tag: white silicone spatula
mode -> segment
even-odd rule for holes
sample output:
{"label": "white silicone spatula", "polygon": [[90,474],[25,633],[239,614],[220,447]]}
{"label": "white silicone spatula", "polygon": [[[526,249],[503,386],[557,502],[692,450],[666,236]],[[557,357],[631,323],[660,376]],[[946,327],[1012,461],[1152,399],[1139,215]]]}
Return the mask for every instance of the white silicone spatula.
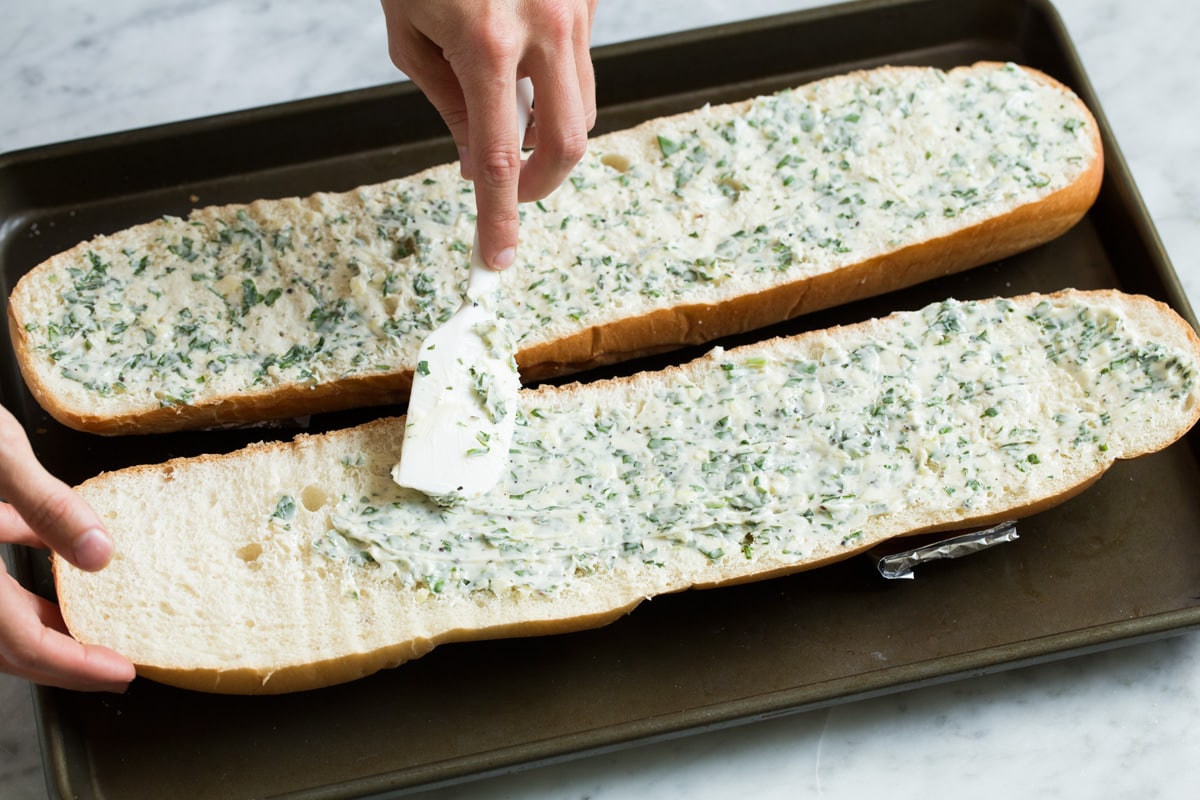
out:
{"label": "white silicone spatula", "polygon": [[[448,503],[486,493],[500,480],[506,464],[514,429],[520,381],[513,354],[515,342],[510,326],[496,314],[502,274],[487,267],[480,256],[477,233],[470,258],[470,274],[463,304],[450,319],[435,329],[421,344],[410,397],[400,460],[391,473],[399,485],[419,490],[439,502]],[[533,87],[527,78],[517,82],[518,138],[523,140],[531,112]]]}

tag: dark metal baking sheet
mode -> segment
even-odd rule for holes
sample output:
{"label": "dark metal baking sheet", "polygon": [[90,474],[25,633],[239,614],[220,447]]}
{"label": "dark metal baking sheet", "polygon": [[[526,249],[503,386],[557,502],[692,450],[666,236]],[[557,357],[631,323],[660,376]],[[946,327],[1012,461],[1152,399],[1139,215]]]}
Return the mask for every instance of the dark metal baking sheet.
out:
{"label": "dark metal baking sheet", "polygon": [[[914,582],[884,582],[865,558],[762,583],[657,598],[606,629],[553,637],[446,646],[415,662],[344,686],[282,697],[212,697],[139,681],[122,697],[39,689],[37,704],[48,778],[58,796],[81,798],[381,797],[613,747],[719,727],[1200,628],[1200,469],[1193,434],[1160,454],[1118,466],[1090,491],[1065,505],[1022,522],[1019,541],[924,570]],[[1097,204],[1079,226],[1059,240],[1020,256],[891,295],[816,314],[767,332],[784,333],[866,318],[952,296],[967,298],[1074,287],[1115,287],[1159,297],[1193,319],[1070,42],[1052,7],[1037,0],[924,0],[855,3],[596,50],[601,132],[701,104],[736,99],[859,67],[907,63],[947,66],[984,59],[1017,61],[1043,69],[1073,87],[1099,116],[1109,169]],[[79,240],[197,205],[351,188],[454,157],[438,119],[411,87],[396,85],[0,156],[0,296],[32,265]],[[25,392],[5,337],[0,355],[0,398],[23,421],[43,462],[72,483],[102,470],[294,434],[289,428],[105,439],[69,431],[48,418]],[[44,559],[20,552],[19,577],[49,596]],[[313,429],[341,427],[397,408],[314,417]],[[650,360],[607,372],[654,366]]]}

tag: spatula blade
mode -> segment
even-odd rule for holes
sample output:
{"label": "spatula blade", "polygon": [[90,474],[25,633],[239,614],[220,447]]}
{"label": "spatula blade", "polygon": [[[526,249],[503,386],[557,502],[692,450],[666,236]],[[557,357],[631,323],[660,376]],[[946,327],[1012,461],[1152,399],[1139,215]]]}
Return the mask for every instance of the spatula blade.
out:
{"label": "spatula blade", "polygon": [[401,485],[418,490],[443,503],[478,496],[490,490],[503,475],[513,434],[520,383],[513,352],[513,336],[507,323],[489,309],[490,298],[468,299],[452,318],[433,331],[421,346],[409,403],[400,461],[393,471],[393,479]]}
{"label": "spatula blade", "polygon": [[[514,355],[515,339],[507,322],[495,313],[502,275],[483,264],[477,234],[472,250],[465,302],[451,318],[433,331],[421,345],[410,397],[400,460],[391,473],[397,484],[423,492],[438,502],[447,504],[489,492],[503,475],[513,435],[520,384]],[[517,82],[518,137],[523,140],[531,116],[532,86],[528,78]]]}

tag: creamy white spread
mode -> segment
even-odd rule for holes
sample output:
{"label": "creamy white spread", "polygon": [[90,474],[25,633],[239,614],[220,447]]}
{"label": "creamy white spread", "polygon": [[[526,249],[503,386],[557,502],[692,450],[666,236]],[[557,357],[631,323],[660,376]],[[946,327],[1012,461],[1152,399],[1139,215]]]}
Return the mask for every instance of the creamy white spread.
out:
{"label": "creamy white spread", "polygon": [[444,508],[382,480],[360,497],[342,497],[315,549],[432,592],[555,592],[580,577],[613,569],[622,559],[669,566],[684,558],[800,561],[812,553],[854,549],[868,527],[938,517],[954,519],[995,512],[1036,497],[1064,474],[1089,476],[1110,460],[1114,431],[1140,431],[1166,412],[1194,404],[1196,366],[1189,355],[1137,334],[1119,311],[1105,305],[1047,300],[1023,307],[1002,299],[988,302],[945,302],[902,314],[856,333],[714,353],[673,376],[563,395],[523,394],[508,476],[491,494]]}
{"label": "creamy white spread", "polygon": [[481,495],[493,487],[504,471],[515,425],[520,385],[518,369],[513,356],[512,332],[506,322],[484,311],[478,303],[462,310],[422,344],[406,415],[403,458],[392,470],[393,479],[402,486],[418,489],[441,504],[453,504],[465,497]]}
{"label": "creamy white spread", "polygon": [[[1091,134],[1072,96],[1011,65],[946,74],[933,69],[886,71],[830,79],[737,106],[709,108],[630,133],[598,138],[565,184],[548,199],[522,207],[522,241],[503,309],[523,348],[667,305],[714,302],[837,269],[909,242],[933,238],[1050,194],[1072,182],[1094,157]],[[26,329],[45,370],[69,380],[62,386],[92,410],[198,403],[220,397],[416,368],[419,342],[458,307],[474,223],[474,195],[452,166],[344,194],[199,210],[187,219],[166,216],[134,239],[100,238],[49,277],[56,293],[45,318],[27,320]]]}

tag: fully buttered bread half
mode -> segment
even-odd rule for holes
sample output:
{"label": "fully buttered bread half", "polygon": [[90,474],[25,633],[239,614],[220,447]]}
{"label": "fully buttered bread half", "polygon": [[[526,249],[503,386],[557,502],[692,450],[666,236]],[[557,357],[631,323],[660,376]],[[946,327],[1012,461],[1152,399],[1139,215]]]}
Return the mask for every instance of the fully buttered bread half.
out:
{"label": "fully buttered bread half", "polygon": [[[1070,89],[1038,71],[1011,64],[982,63],[950,70],[904,67],[860,71],[738,103],[707,107],[594,138],[584,159],[552,197],[523,207],[518,263],[504,274],[504,313],[518,337],[516,361],[529,382],[741,332],[1003,258],[1059,236],[1078,221],[1096,198],[1104,167],[1097,123]],[[453,164],[354,191],[198,209],[184,219],[170,216],[80,244],[34,268],[17,284],[9,303],[10,328],[21,370],[38,403],[65,425],[102,434],[138,433],[246,423],[394,402],[409,391],[420,341],[459,306],[474,223],[475,198]]]}
{"label": "fully buttered bread half", "polygon": [[1023,517],[1058,503],[1090,486],[1115,462],[1163,449],[1187,432],[1200,415],[1200,342],[1187,323],[1159,301],[1111,291],[1069,292],[973,302],[947,301],[890,317],[709,354],[682,366],[607,381],[522,391],[509,473],[490,494],[446,508],[395,484],[389,475],[401,452],[402,417],[330,433],[98,475],[78,488],[115,537],[116,554],[108,568],[92,574],[54,560],[63,617],[78,640],[110,646],[135,661],[141,674],[177,686],[222,693],[285,693],[346,681],[419,657],[442,642],[562,632],[607,624],[657,594],[779,576],[840,560],[894,537]]}

